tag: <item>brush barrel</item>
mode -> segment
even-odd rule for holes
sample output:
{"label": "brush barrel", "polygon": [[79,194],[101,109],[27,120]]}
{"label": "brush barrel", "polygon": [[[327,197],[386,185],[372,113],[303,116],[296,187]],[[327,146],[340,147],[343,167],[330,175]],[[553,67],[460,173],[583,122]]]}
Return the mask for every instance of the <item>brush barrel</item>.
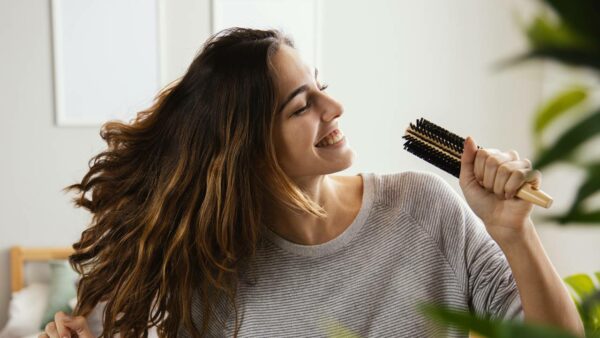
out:
{"label": "brush barrel", "polygon": [[530,183],[525,183],[520,189],[515,196],[530,202],[537,205],[545,208],[549,208],[552,204],[553,200],[550,196],[541,190],[533,188]]}

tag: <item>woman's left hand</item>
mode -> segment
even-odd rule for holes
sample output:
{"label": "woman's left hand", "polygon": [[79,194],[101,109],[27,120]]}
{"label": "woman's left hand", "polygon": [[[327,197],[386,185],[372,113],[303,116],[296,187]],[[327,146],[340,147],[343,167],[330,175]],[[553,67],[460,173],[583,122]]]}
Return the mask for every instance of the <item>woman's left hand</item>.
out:
{"label": "woman's left hand", "polygon": [[530,214],[533,208],[533,204],[515,196],[520,187],[528,181],[534,188],[539,188],[541,181],[541,172],[537,170],[532,170],[531,162],[527,159],[519,159],[518,153],[513,150],[506,152],[502,152],[496,149],[478,149],[473,139],[469,136],[465,141],[464,150],[461,159],[460,186],[467,202],[476,215],[483,221],[488,232],[495,241],[509,241],[520,235],[524,227],[531,223]]}

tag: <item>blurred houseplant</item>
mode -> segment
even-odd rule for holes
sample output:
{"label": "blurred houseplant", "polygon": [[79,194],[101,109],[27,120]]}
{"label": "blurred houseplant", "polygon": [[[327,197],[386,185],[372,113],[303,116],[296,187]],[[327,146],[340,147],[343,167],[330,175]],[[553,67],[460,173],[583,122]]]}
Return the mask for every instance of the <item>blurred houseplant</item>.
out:
{"label": "blurred houseplant", "polygon": [[[591,89],[579,86],[558,93],[534,115],[533,131],[536,148],[536,155],[532,165],[538,170],[560,162],[577,166],[585,171],[586,175],[579,187],[575,198],[567,213],[549,218],[562,224],[573,223],[586,223],[600,225],[600,207],[586,211],[585,202],[594,194],[600,191],[600,159],[586,158],[579,152],[584,145],[600,135],[600,103],[593,107],[589,113],[579,113],[574,109],[588,103]],[[525,31],[531,47],[531,51],[515,60],[520,61],[535,58],[541,58],[572,66],[583,67],[600,79],[600,0],[544,0],[555,16],[539,15]],[[575,116],[580,115],[578,121],[567,129],[550,145],[546,145],[541,142],[542,136],[556,120],[566,115]]]}
{"label": "blurred houseplant", "polygon": [[[539,109],[534,116],[533,132],[536,149],[535,157],[532,163],[534,168],[539,170],[561,162],[576,166],[585,172],[585,176],[569,209],[563,214],[546,217],[546,219],[565,225],[571,223],[586,223],[592,225],[600,225],[600,207],[586,209],[586,204],[594,194],[600,192],[600,159],[585,157],[580,151],[584,146],[600,135],[600,104],[590,104],[590,96],[592,89],[581,86],[575,86],[558,93]],[[509,61],[504,65],[513,65],[527,60],[538,59],[550,60],[564,65],[586,69],[600,79],[600,0],[541,0],[549,11],[538,15],[525,29],[530,48],[528,52]],[[545,327],[511,321],[500,321],[479,317],[474,314],[431,305],[425,305],[420,309],[431,318],[446,325],[450,325],[488,337],[574,337],[567,333],[551,327]],[[563,279],[571,288],[571,294],[584,324],[587,337],[600,337],[600,288],[595,286],[592,275],[584,274],[576,274]],[[577,122],[567,128],[549,145],[544,144],[541,137],[560,117],[577,117]],[[587,105],[593,107],[588,113],[581,113],[576,110]],[[600,282],[600,272],[596,272],[595,276]]]}

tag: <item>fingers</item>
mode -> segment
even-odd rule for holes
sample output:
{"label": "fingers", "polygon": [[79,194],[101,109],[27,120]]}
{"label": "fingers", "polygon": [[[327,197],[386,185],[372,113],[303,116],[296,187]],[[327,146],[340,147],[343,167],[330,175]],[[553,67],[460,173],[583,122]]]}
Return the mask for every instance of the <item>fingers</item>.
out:
{"label": "fingers", "polygon": [[477,150],[477,152],[474,163],[474,173],[478,182],[489,190],[493,189],[493,184],[497,168],[503,163],[512,159],[511,154],[503,153],[496,149],[487,148]]}
{"label": "fingers", "polygon": [[529,165],[523,161],[507,161],[501,165],[498,169],[495,182],[493,184],[493,191],[499,199],[509,199],[508,191],[506,190],[513,186],[512,180],[509,186],[508,184],[510,179],[513,173],[518,170],[527,169]]}
{"label": "fingers", "polygon": [[70,317],[63,312],[60,311],[55,314],[55,320],[47,324],[45,328],[45,332],[39,335],[38,338],[63,338],[67,337],[90,338],[94,338],[86,320],[84,316]]}
{"label": "fingers", "polygon": [[64,312],[60,311],[56,313],[55,314],[55,319],[54,321],[56,329],[58,333],[58,338],[71,338],[71,332],[66,328],[64,324],[64,320],[68,317]]}
{"label": "fingers", "polygon": [[506,154],[498,152],[499,153],[492,153],[492,156],[487,157],[484,164],[482,182],[484,187],[489,190],[493,190],[498,168],[503,164],[510,161],[512,158]]}
{"label": "fingers", "polygon": [[510,178],[507,183],[505,188],[507,195],[509,199],[514,197],[522,185],[526,182],[530,183],[533,189],[539,189],[541,182],[542,173],[538,170],[525,169],[527,170],[520,169],[512,173]]}
{"label": "fingers", "polygon": [[43,333],[38,336],[38,338],[58,338],[59,336],[57,331],[56,326],[54,322],[50,322],[45,325],[44,333]]}
{"label": "fingers", "polygon": [[474,174],[478,182],[488,191],[492,192],[500,199],[509,199],[514,197],[522,185],[526,182],[530,182],[533,188],[539,188],[541,181],[541,172],[531,169],[531,161],[527,159],[519,159],[518,153],[513,150],[506,152],[502,152],[496,149],[478,149],[474,163]]}
{"label": "fingers", "polygon": [[94,337],[89,327],[86,319],[82,316],[78,316],[64,322],[64,325],[72,331],[76,333],[78,338],[94,338]]}
{"label": "fingers", "polygon": [[474,161],[478,150],[475,142],[472,137],[468,136],[465,141],[462,155],[461,156],[461,169],[459,177],[461,184],[466,183],[472,182],[474,178]]}

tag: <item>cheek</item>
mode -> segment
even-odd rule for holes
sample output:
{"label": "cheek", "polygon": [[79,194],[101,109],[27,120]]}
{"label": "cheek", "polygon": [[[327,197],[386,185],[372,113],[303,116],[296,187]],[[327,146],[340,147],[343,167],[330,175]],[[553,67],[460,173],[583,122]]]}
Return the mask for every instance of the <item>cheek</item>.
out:
{"label": "cheek", "polygon": [[303,124],[298,124],[292,127],[282,129],[277,138],[276,149],[292,154],[296,153],[300,154],[305,153],[308,148],[309,151],[313,147],[314,139],[311,127],[308,123]]}
{"label": "cheek", "polygon": [[314,132],[315,127],[306,119],[298,124],[294,129],[289,131],[289,132],[286,136],[288,144],[293,144],[295,148],[309,149],[313,147],[314,139],[315,139]]}

